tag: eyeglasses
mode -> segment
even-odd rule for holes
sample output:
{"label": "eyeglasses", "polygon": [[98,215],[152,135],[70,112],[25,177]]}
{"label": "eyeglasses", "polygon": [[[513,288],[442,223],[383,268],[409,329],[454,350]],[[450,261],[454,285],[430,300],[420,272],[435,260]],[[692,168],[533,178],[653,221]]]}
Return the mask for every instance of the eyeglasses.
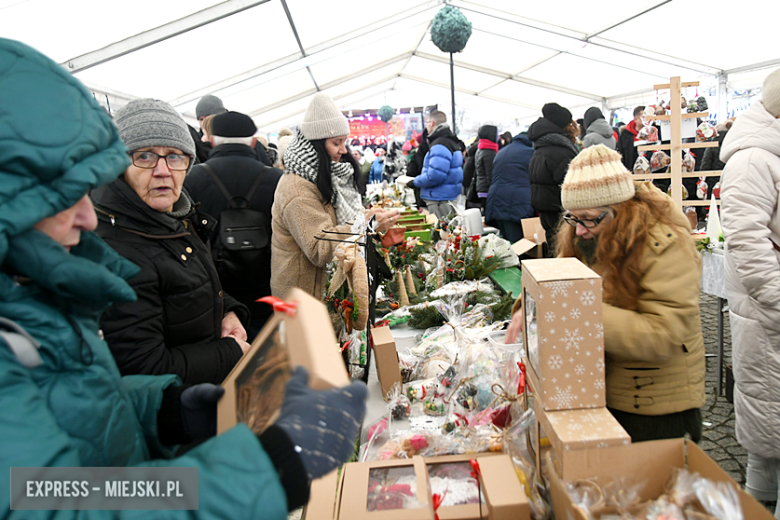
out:
{"label": "eyeglasses", "polygon": [[609,211],[604,211],[597,218],[591,219],[580,219],[576,218],[569,214],[564,215],[563,218],[565,222],[572,226],[579,224],[586,228],[591,229],[597,227],[606,217],[609,213]]}
{"label": "eyeglasses", "polygon": [[170,154],[163,156],[150,151],[135,151],[128,154],[131,156],[133,165],[139,168],[148,169],[154,169],[157,165],[160,159],[164,158],[167,165],[170,170],[177,171],[187,170],[192,159],[192,155],[176,154]]}

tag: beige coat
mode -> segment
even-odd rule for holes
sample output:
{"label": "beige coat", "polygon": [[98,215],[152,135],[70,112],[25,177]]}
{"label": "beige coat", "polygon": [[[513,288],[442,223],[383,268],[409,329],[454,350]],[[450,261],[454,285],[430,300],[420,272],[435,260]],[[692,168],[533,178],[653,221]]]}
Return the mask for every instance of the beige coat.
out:
{"label": "beige coat", "polygon": [[[642,291],[636,312],[604,304],[603,309],[606,370],[607,406],[621,411],[643,415],[662,415],[704,406],[705,353],[699,311],[699,299],[701,272],[701,258],[691,237],[679,235],[666,225],[658,224],[651,229],[640,269],[644,273],[640,283]],[[675,219],[682,226],[689,228],[687,219],[682,212],[670,199]],[[601,275],[604,270],[595,264],[593,269]]]}
{"label": "beige coat", "polygon": [[326,203],[315,184],[293,173],[285,173],[278,183],[272,210],[272,242],[271,287],[273,295],[283,299],[293,287],[299,287],[318,299],[322,299],[324,287],[325,268],[333,256],[338,243],[315,239],[316,236],[337,239],[340,235],[325,235],[322,230],[331,231],[350,232],[351,225],[337,226],[334,207]]}
{"label": "beige coat", "polygon": [[[667,226],[659,224],[650,230],[645,252],[641,262],[642,278],[640,284],[642,289],[636,312],[603,304],[607,404],[610,408],[641,415],[663,415],[700,407],[704,404],[705,353],[699,313],[699,297],[701,273],[701,258],[689,236],[680,236]],[[688,220],[669,198],[675,221],[689,230]],[[603,267],[597,264],[588,266],[603,276]],[[654,189],[640,184],[636,189]],[[513,310],[519,308],[517,301]]]}

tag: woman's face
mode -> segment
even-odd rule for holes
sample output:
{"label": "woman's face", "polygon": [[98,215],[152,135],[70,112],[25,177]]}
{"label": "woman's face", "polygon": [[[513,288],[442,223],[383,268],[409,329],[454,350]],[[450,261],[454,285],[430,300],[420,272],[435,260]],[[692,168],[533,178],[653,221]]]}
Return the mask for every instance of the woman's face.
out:
{"label": "woman's face", "polygon": [[80,233],[82,230],[91,231],[95,229],[97,225],[97,218],[91,201],[86,194],[75,205],[51,217],[44,218],[33,227],[44,233],[61,245],[68,251],[79,243],[80,239]]}
{"label": "woman's face", "polygon": [[[175,202],[180,198],[183,183],[187,170],[170,170],[165,160],[161,156],[154,168],[140,168],[131,163],[124,175],[125,181],[149,207],[159,212],[171,211]],[[181,150],[169,147],[156,147],[144,147],[133,152],[149,151],[162,156],[170,154],[184,154]]]}
{"label": "woman's face", "polygon": [[[592,239],[598,236],[608,225],[614,218],[612,211],[609,209],[607,215],[594,227],[586,227],[580,223],[576,223],[576,234],[579,238],[586,239]],[[572,210],[567,213],[577,219],[587,221],[589,225],[593,219],[597,219],[605,212],[605,208],[587,208],[589,209]]]}
{"label": "woman's face", "polygon": [[346,143],[347,141],[347,136],[341,136],[337,137],[329,138],[325,141],[326,150],[332,161],[336,162],[340,162],[343,155],[347,153]]}

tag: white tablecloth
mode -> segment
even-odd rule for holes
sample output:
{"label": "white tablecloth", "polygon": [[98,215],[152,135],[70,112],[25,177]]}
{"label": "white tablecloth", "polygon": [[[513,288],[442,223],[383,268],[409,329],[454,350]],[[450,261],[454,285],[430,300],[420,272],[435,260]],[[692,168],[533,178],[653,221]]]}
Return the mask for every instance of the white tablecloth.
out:
{"label": "white tablecloth", "polygon": [[703,264],[702,269],[701,288],[702,292],[722,298],[727,300],[727,295],[725,287],[724,254],[720,253],[716,253],[702,252],[702,258]]}

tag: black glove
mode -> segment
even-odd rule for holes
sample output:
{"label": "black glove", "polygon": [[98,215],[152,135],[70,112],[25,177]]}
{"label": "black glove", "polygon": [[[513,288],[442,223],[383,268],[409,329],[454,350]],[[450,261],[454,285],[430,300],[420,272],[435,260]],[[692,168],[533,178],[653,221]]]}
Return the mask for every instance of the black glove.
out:
{"label": "black glove", "polygon": [[224,388],[210,383],[203,383],[186,388],[181,395],[181,408],[180,408],[183,430],[185,434],[194,440],[209,438],[216,435],[217,423],[217,403],[224,393]]}
{"label": "black glove", "polygon": [[408,181],[406,185],[406,188],[413,189],[415,188],[414,182],[413,178],[412,180]]}
{"label": "black glove", "polygon": [[287,384],[284,401],[279,419],[275,423],[291,440],[309,478],[313,480],[325,475],[345,462],[352,454],[366,408],[367,386],[362,382],[354,382],[345,387],[320,391],[312,390],[308,385],[308,372],[302,367],[298,367]]}

